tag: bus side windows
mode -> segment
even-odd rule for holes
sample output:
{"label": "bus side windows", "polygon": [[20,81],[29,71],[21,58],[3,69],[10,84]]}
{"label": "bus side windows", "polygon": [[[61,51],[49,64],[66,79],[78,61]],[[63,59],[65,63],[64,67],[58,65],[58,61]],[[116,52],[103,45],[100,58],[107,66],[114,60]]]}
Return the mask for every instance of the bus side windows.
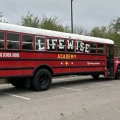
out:
{"label": "bus side windows", "polygon": [[92,43],[90,44],[91,46],[90,45],[91,53],[96,53],[96,51],[97,47],[96,49],[97,44],[96,43]]}
{"label": "bus side windows", "polygon": [[85,54],[90,53],[90,43],[89,42],[85,42],[77,40],[76,43],[76,53],[84,53]]}
{"label": "bus side windows", "polygon": [[55,38],[47,38],[47,50],[50,51],[56,51],[56,47],[57,39]]}
{"label": "bus side windows", "polygon": [[66,48],[65,40],[63,39],[58,39],[57,51],[59,51],[64,52]]}
{"label": "bus side windows", "polygon": [[33,36],[32,35],[24,34],[22,36],[22,49],[27,50],[33,50]]}
{"label": "bus side windows", "polygon": [[0,32],[0,49],[3,48],[4,48],[4,32]]}
{"label": "bus side windows", "polygon": [[35,41],[36,50],[40,51],[44,51],[45,49],[45,38],[44,37],[36,36],[36,43]]}
{"label": "bus side windows", "polygon": [[13,33],[9,32],[8,34],[7,32],[7,48],[10,49],[19,49],[20,47],[20,43],[19,34],[17,33]]}
{"label": "bus side windows", "polygon": [[97,53],[104,54],[104,44],[98,44],[97,49]]}
{"label": "bus side windows", "polygon": [[72,40],[67,40],[67,52],[74,52],[74,49],[75,47],[74,44],[75,46],[74,42],[76,41]]}

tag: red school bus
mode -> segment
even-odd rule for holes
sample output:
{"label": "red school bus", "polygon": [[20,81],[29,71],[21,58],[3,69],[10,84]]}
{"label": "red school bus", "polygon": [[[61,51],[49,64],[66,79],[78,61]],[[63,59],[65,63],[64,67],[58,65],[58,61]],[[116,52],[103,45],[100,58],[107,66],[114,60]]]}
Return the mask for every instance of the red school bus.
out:
{"label": "red school bus", "polygon": [[14,25],[6,23],[0,23],[0,77],[5,79],[15,87],[23,87],[28,80],[31,87],[38,91],[46,90],[50,88],[52,81],[52,77],[56,76],[73,75],[90,75],[94,78],[97,79],[100,75],[104,75],[106,77],[111,77],[118,78],[120,71],[120,63],[118,59],[114,54],[114,43],[112,40],[81,35],[59,32],[48,30],[41,29],[22,26]]}

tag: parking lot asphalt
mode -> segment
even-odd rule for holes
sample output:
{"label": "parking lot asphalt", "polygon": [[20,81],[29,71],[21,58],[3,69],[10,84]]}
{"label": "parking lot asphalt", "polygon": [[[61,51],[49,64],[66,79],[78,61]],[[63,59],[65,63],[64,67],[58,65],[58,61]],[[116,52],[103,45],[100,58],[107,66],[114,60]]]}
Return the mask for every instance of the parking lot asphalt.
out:
{"label": "parking lot asphalt", "polygon": [[106,79],[102,77],[100,79],[96,80],[94,79],[90,76],[68,76],[66,77],[59,77],[53,78],[53,82],[51,87],[49,90],[41,92],[33,91],[28,88],[18,89],[9,84],[6,84],[0,85],[0,120],[120,120],[120,80],[115,80],[112,78],[108,78]]}

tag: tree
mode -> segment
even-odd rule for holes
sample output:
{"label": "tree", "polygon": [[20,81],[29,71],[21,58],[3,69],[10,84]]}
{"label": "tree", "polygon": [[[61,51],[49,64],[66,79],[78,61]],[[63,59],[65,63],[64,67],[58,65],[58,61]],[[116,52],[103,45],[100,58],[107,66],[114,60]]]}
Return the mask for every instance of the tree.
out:
{"label": "tree", "polygon": [[49,17],[49,18],[45,16],[43,16],[43,18],[40,22],[40,28],[51,30],[59,31],[64,32],[65,30],[66,29],[62,26],[64,25],[62,25],[58,22],[58,18],[56,16],[54,17]]}
{"label": "tree", "polygon": [[[49,17],[43,16],[40,20],[38,16],[35,16],[28,11],[27,15],[21,17],[20,25],[25,26],[39,28],[50,30],[58,31],[62,32],[71,33],[71,31],[70,26],[67,25],[63,26],[60,22],[58,18],[59,17],[53,16]],[[74,29],[74,33],[76,34],[85,35],[89,35],[89,32],[81,27],[79,27],[75,26]]]}
{"label": "tree", "polygon": [[82,27],[76,26],[74,26],[74,32],[75,34],[84,35],[88,36],[90,34],[87,30]]}
{"label": "tree", "polygon": [[[74,31],[74,34],[83,35],[89,36],[90,35],[89,31],[88,31],[82,27],[80,26],[74,26],[73,30],[74,29],[73,33]],[[70,26],[66,25],[64,28],[64,32],[71,33],[71,29]]]}
{"label": "tree", "polygon": [[1,11],[0,13],[0,22],[8,23],[8,21],[6,21],[3,17],[3,13]]}
{"label": "tree", "polygon": [[20,25],[25,26],[31,27],[40,28],[40,21],[38,17],[33,15],[34,14],[29,13],[29,10],[27,14],[28,15],[22,16],[21,17]]}
{"label": "tree", "polygon": [[96,37],[105,38],[113,40],[118,47],[119,51],[120,49],[120,32],[119,34],[120,30],[120,17],[119,17],[112,19],[109,24],[108,26],[96,27],[95,27],[91,30],[90,35]]}
{"label": "tree", "polygon": [[91,30],[90,35],[90,36],[103,38],[107,38],[108,36],[108,31],[107,27],[103,26],[101,27],[95,27]]}
{"label": "tree", "polygon": [[39,28],[51,30],[60,31],[62,32],[67,31],[67,27],[65,25],[65,27],[61,25],[58,21],[58,18],[56,17],[49,17],[49,18],[45,16],[44,15],[42,19],[38,19],[40,18],[37,16],[35,16],[28,11],[27,15],[21,17],[20,25],[25,26]]}
{"label": "tree", "polygon": [[120,47],[120,41],[119,43],[120,38],[120,35],[115,32],[110,28],[108,27],[103,26],[101,27],[95,27],[91,30],[90,35],[90,36],[103,38],[110,39],[114,41],[116,45],[119,45]]}
{"label": "tree", "polygon": [[120,17],[115,17],[115,18],[111,20],[109,25],[110,31],[111,29],[114,33],[118,34],[116,33],[120,32]]}
{"label": "tree", "polygon": [[70,26],[66,25],[65,27],[64,25],[64,32],[68,33],[72,33],[71,32]]}

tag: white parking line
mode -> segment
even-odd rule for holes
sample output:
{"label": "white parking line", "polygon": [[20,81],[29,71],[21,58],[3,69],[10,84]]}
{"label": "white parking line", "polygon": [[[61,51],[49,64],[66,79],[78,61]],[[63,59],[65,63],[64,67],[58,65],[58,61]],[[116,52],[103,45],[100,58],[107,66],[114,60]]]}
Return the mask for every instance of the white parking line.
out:
{"label": "white parking line", "polygon": [[66,79],[62,78],[58,78],[60,79],[51,79],[54,80],[61,80],[61,81]]}
{"label": "white parking line", "polygon": [[0,91],[0,93],[1,93],[11,96],[23,99],[27,100],[31,100],[32,99],[28,98],[16,95],[11,94],[4,92]]}
{"label": "white parking line", "polygon": [[108,86],[116,86],[113,84],[109,84],[99,83],[95,83],[95,84]]}
{"label": "white parking line", "polygon": [[65,87],[56,87],[59,88],[70,90],[77,91],[81,92],[83,90],[78,89],[74,89]]}
{"label": "white parking line", "polygon": [[[47,97],[38,99],[34,99],[26,102],[31,102],[31,103],[35,102],[40,101],[50,100],[63,97],[68,96],[75,95],[79,93],[80,92],[73,92],[75,93],[71,93],[58,95]],[[16,103],[7,105],[6,106],[16,105],[21,103],[23,102],[18,102],[20,103]]]}

